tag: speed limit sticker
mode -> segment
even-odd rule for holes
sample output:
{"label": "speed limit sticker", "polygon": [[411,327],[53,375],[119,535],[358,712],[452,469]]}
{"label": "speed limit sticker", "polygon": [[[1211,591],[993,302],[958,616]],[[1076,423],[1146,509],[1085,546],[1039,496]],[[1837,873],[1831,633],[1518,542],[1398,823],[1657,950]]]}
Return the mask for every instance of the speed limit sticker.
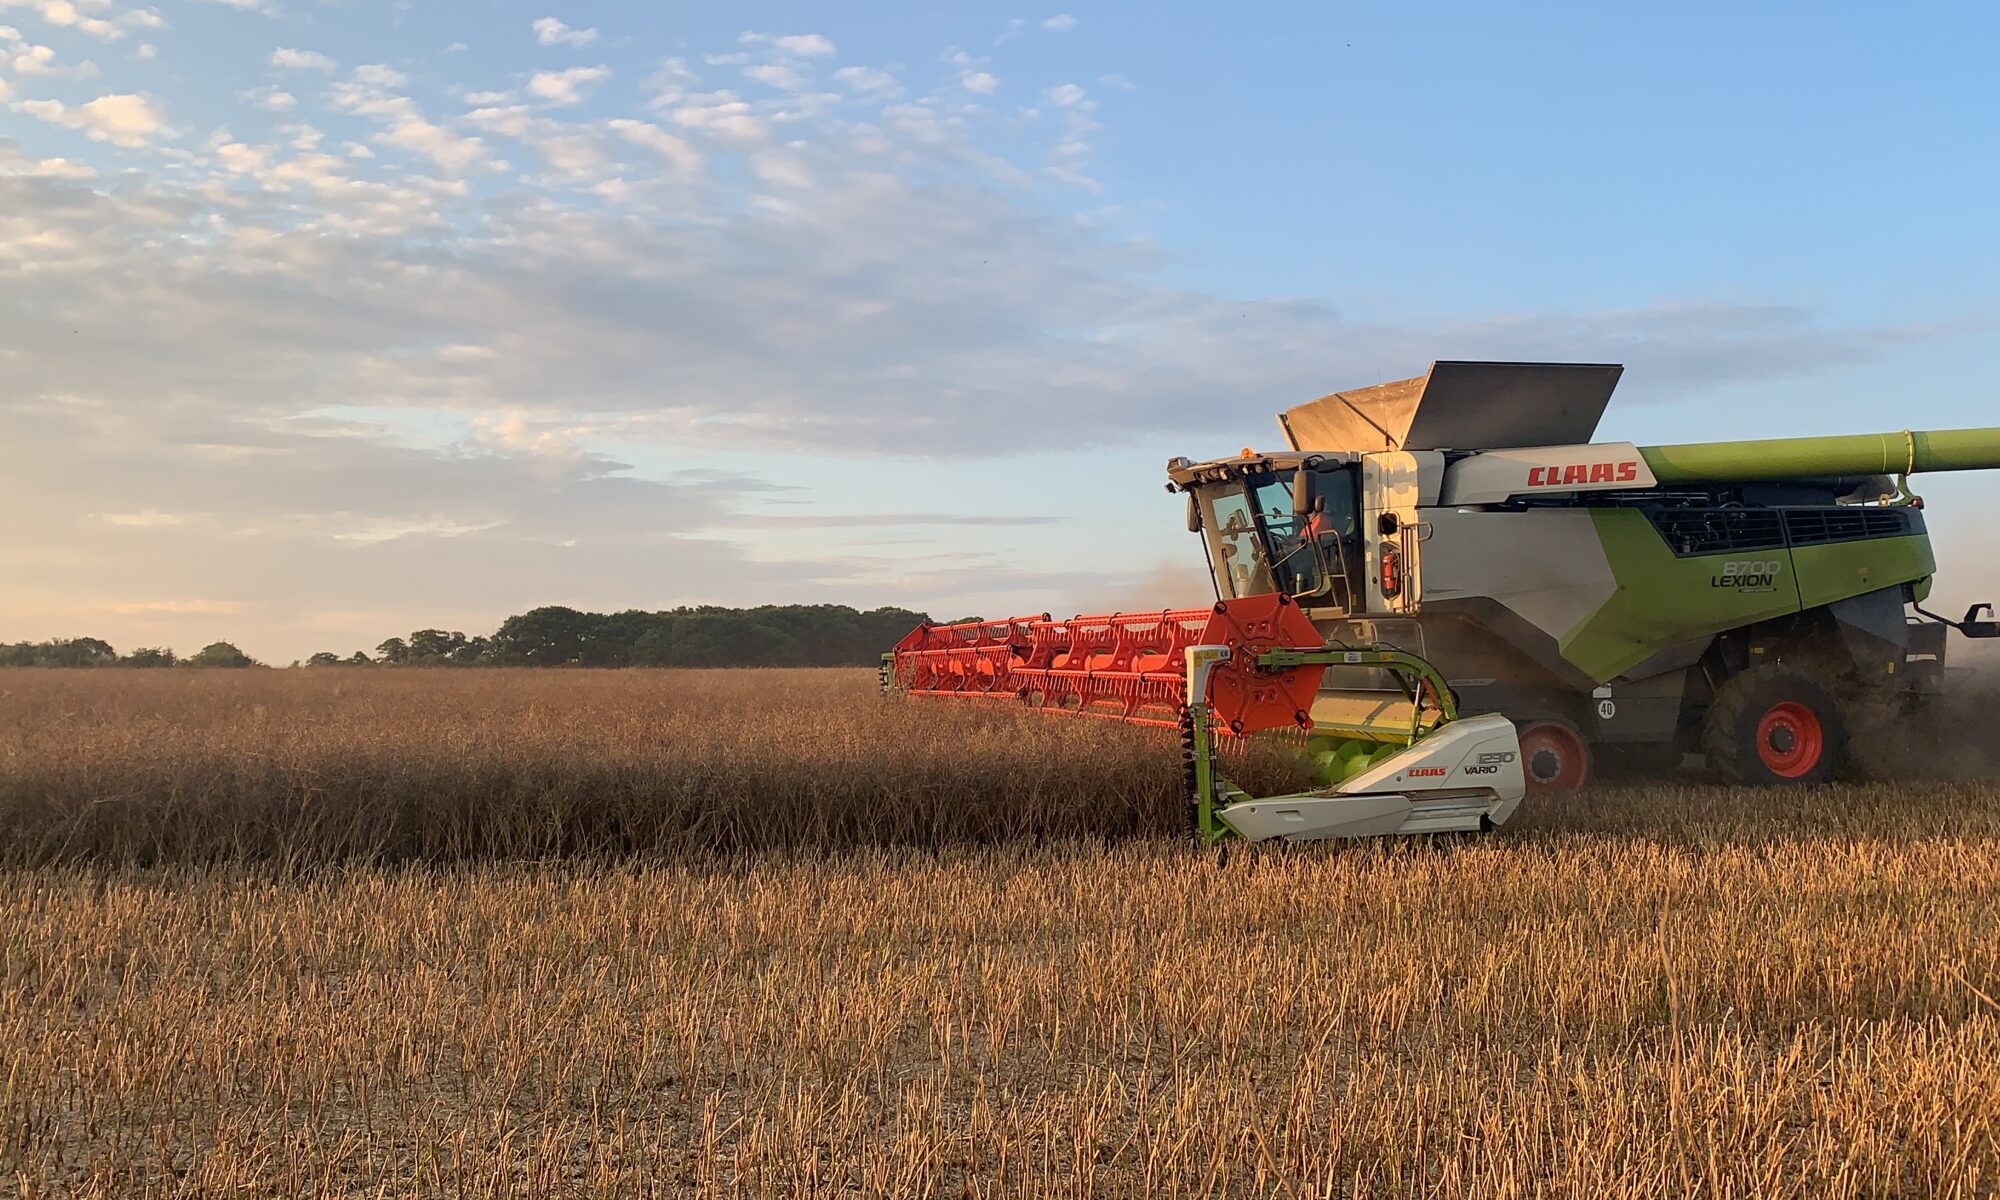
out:
{"label": "speed limit sticker", "polygon": [[1613,700],[1605,699],[1598,702],[1597,711],[1600,718],[1608,720],[1616,716],[1616,706]]}

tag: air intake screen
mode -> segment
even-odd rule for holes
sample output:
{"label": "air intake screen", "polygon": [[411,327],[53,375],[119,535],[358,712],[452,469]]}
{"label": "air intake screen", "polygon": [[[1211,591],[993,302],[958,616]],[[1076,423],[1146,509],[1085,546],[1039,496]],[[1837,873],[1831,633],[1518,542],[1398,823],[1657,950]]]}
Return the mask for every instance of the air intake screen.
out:
{"label": "air intake screen", "polygon": [[1785,546],[1784,520],[1776,509],[1728,508],[1724,509],[1657,509],[1652,511],[1651,518],[1662,537],[1677,556],[1687,557],[1729,552],[1776,549]]}
{"label": "air intake screen", "polygon": [[1665,542],[1680,557],[1765,550],[1909,535],[1922,532],[1921,517],[1908,508],[1817,507],[1792,509],[1756,508],[1663,508],[1650,510],[1649,516]]}
{"label": "air intake screen", "polygon": [[1784,519],[1792,546],[1805,546],[1836,542],[1902,536],[1912,532],[1909,510],[1848,507],[1785,510]]}

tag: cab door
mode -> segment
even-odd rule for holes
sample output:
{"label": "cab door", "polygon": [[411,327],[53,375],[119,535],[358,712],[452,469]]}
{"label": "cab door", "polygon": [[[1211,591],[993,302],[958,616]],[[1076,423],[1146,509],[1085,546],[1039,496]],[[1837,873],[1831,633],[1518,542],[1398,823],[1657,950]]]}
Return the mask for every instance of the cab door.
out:
{"label": "cab door", "polygon": [[1365,549],[1367,612],[1380,614],[1415,613],[1420,607],[1422,584],[1420,548],[1425,530],[1419,514],[1421,495],[1419,458],[1411,452],[1391,451],[1365,455],[1362,460],[1362,538]]}

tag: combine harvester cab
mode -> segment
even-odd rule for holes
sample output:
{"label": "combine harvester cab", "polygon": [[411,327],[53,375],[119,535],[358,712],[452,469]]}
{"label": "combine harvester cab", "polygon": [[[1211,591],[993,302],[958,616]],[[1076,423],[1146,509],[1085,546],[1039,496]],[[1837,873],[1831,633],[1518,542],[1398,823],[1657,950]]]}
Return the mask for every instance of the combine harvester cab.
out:
{"label": "combine harvester cab", "polygon": [[[1470,713],[1503,714],[1518,726],[1530,790],[1583,785],[1601,755],[1672,762],[1696,753],[1723,779],[1750,784],[1815,783],[1846,769],[1850,715],[1872,702],[1916,703],[1940,687],[1948,630],[1979,638],[2000,634],[1984,605],[1955,621],[1924,608],[1936,566],[1911,474],[2000,467],[2000,428],[1647,447],[1591,440],[1623,369],[1617,365],[1439,362],[1424,376],[1327,396],[1279,414],[1290,450],[1168,465],[1169,488],[1188,494],[1188,529],[1202,535],[1219,597],[1286,594],[1305,610],[1327,645],[1389,646],[1436,664]],[[1362,738],[1403,727],[1413,714],[1393,679],[1331,678],[1309,706],[1314,727]]]}
{"label": "combine harvester cab", "polygon": [[[1500,716],[1460,718],[1451,691],[1429,662],[1389,647],[1327,648],[1305,612],[1286,595],[1268,594],[1220,601],[1211,608],[1057,619],[1043,616],[917,628],[883,659],[884,687],[919,696],[1011,701],[1046,710],[1180,730],[1193,829],[1202,840],[1304,840],[1489,829],[1509,819],[1525,793],[1519,743],[1512,723]],[[1222,774],[1217,739],[1237,740],[1282,731],[1299,741],[1316,785],[1298,794],[1254,797]],[[1309,709],[1326,675],[1356,674],[1396,679],[1409,720],[1400,727],[1379,726],[1364,736],[1314,725]]]}

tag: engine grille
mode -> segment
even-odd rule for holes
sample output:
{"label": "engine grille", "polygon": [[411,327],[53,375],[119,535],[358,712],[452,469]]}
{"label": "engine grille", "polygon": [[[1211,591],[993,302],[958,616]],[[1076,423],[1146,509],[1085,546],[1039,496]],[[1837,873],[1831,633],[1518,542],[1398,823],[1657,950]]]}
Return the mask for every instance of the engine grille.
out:
{"label": "engine grille", "polygon": [[1781,548],[1786,544],[1784,522],[1779,510],[1764,508],[1704,508],[1700,509],[1655,509],[1650,516],[1662,537],[1677,556],[1686,557],[1731,552]]}
{"label": "engine grille", "polygon": [[1902,536],[1911,533],[1910,509],[1850,508],[1840,509],[1814,508],[1785,510],[1784,519],[1790,542],[1795,547],[1835,542]]}
{"label": "engine grille", "polygon": [[1655,508],[1648,515],[1660,535],[1677,557],[1693,557],[1724,553],[1759,551],[1909,535],[1923,531],[1920,516],[1910,508],[1823,507],[1787,508]]}

